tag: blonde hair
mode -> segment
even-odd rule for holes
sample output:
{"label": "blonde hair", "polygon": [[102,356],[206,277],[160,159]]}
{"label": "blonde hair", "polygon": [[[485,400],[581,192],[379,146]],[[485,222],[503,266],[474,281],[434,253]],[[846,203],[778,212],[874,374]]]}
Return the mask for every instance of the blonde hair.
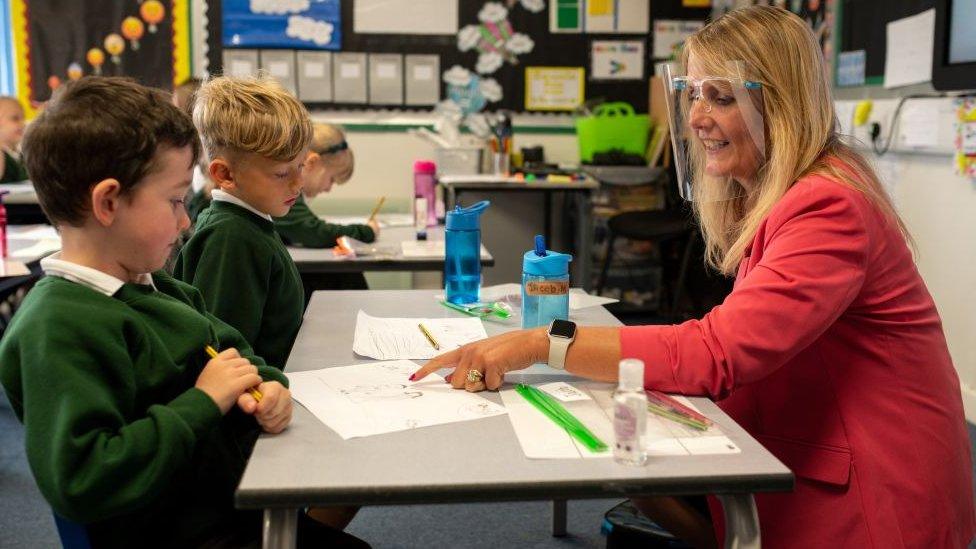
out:
{"label": "blonde hair", "polygon": [[[704,234],[706,263],[727,275],[733,274],[764,219],[796,181],[807,175],[819,174],[860,191],[896,224],[908,242],[912,242],[906,227],[895,211],[875,172],[864,158],[840,138],[827,71],[818,42],[811,30],[798,16],[784,9],[764,6],[754,6],[732,11],[712,22],[688,39],[682,53],[682,61],[687,65],[690,55],[709,74],[730,76],[726,61],[742,60],[752,73],[747,77],[762,84],[762,106],[765,128],[765,164],[760,168],[749,194],[735,180],[719,183],[735,187],[729,195],[738,197],[722,201],[694,200],[693,207]],[[713,194],[717,190],[696,185],[695,192]]]}
{"label": "blonde hair", "polygon": [[222,153],[251,153],[277,161],[290,161],[307,149],[311,140],[312,126],[308,113],[303,104],[274,80],[266,77],[230,77],[222,76],[209,79],[197,90],[193,114],[193,118],[209,160]]}
{"label": "blonde hair", "polygon": [[339,126],[327,123],[315,122],[313,126],[313,135],[310,150],[319,154],[324,165],[334,172],[333,178],[336,184],[342,184],[348,181],[353,175],[355,159],[352,151],[349,147],[343,129]]}

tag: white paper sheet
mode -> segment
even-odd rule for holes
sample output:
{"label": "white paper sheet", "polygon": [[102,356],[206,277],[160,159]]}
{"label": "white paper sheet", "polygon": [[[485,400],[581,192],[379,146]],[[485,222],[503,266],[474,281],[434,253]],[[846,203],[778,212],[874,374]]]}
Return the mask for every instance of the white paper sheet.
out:
{"label": "white paper sheet", "polygon": [[[565,431],[536,409],[511,387],[499,391],[524,454],[530,459],[575,459],[613,456],[611,451],[600,454],[594,454],[571,438]],[[648,412],[645,445],[649,456],[677,456],[738,453],[742,451],[715,425],[704,432],[655,415]],[[614,438],[612,424],[612,402],[610,389],[591,390],[576,384],[577,389],[589,395],[592,399],[566,402],[562,405],[580,420],[600,439],[612,447]],[[675,398],[694,409],[688,400],[682,397]]]}
{"label": "white paper sheet", "polygon": [[406,359],[330,368],[312,371],[288,373],[291,395],[315,416],[345,439],[388,433],[429,426],[490,417],[506,413],[504,408],[476,394],[455,390],[438,375],[433,374],[418,382],[409,382],[407,378],[421,366]]}
{"label": "white paper sheet", "polygon": [[939,146],[942,115],[942,106],[946,101],[939,99],[918,99],[907,101],[903,105],[898,126],[900,140],[906,147],[921,148],[930,148]]}
{"label": "white paper sheet", "polygon": [[[358,313],[353,345],[353,351],[359,355],[382,360],[409,359],[428,359],[474,341],[485,339],[487,335],[481,320],[473,317],[461,318],[383,318],[371,316],[360,310]],[[441,348],[436,350],[418,327],[421,322]]]}
{"label": "white paper sheet", "polygon": [[[445,240],[409,240],[401,242],[403,256],[415,258],[445,258]],[[488,253],[483,244],[480,251],[482,259],[488,257]]]}
{"label": "white paper sheet", "polygon": [[62,248],[60,239],[55,240],[49,239],[42,239],[30,246],[16,251],[12,251],[8,254],[11,258],[29,261],[45,256],[58,251]]}
{"label": "white paper sheet", "polygon": [[932,73],[935,15],[935,9],[933,8],[915,15],[891,22],[887,24],[885,71],[884,87],[889,88],[930,81]]}
{"label": "white paper sheet", "polygon": [[8,226],[8,238],[13,239],[36,240],[48,239],[53,240],[60,240],[60,236],[55,228],[49,225],[23,225],[21,226]]}
{"label": "white paper sheet", "polygon": [[538,388],[559,400],[563,402],[571,402],[581,400],[589,400],[592,398],[582,391],[565,382],[553,382],[537,386]]}

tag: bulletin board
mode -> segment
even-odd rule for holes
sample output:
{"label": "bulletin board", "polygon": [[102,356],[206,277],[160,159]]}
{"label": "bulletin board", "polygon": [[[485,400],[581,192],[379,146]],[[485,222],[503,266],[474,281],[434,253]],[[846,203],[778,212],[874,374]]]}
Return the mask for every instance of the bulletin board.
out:
{"label": "bulletin board", "polygon": [[890,22],[920,13],[935,6],[935,0],[886,0],[882,2],[874,0],[843,0],[842,6],[839,37],[840,39],[839,52],[865,50],[865,80],[867,84],[878,85],[883,84],[885,66],[887,26]]}
{"label": "bulletin board", "polygon": [[[471,47],[465,51],[459,50],[459,34],[399,34],[395,32],[355,32],[355,0],[340,2],[339,29],[341,36],[341,52],[360,52],[370,54],[425,54],[438,56],[441,76],[457,64],[474,74],[485,46],[481,39],[492,33],[516,32],[527,36],[533,45],[530,51],[515,53],[513,62],[507,59],[509,52],[504,52],[506,59],[499,67],[488,75],[498,83],[498,100],[488,100],[486,110],[508,109],[517,112],[526,111],[526,67],[584,68],[583,95],[587,101],[600,98],[607,100],[628,102],[639,112],[648,112],[648,79],[653,73],[653,36],[650,31],[657,19],[703,21],[711,15],[711,7],[695,8],[684,7],[683,0],[648,0],[648,32],[641,34],[622,34],[607,32],[551,32],[550,7],[565,4],[565,0],[499,0],[495,3],[506,7],[509,29],[481,24],[479,17],[487,1],[457,0],[457,28],[478,27],[471,35]],[[594,41],[613,42],[608,47],[641,59],[640,69],[634,63],[611,65],[597,72],[632,71],[626,79],[594,78],[592,59]],[[208,5],[208,60],[211,73],[221,73],[224,47],[235,47],[224,43],[222,27],[225,22],[220,2],[210,1]],[[308,102],[311,108],[373,109],[378,108],[408,108],[401,104],[354,104],[330,102]],[[588,0],[600,5],[614,5],[613,0]],[[441,97],[447,97],[447,85],[441,80]],[[545,5],[541,11],[532,12],[526,6]],[[445,1],[441,0],[415,0],[420,3]],[[598,48],[598,54],[610,50]],[[605,24],[623,24],[618,21]]]}
{"label": "bulletin board", "polygon": [[79,0],[68,2],[61,0],[11,0],[12,32],[18,96],[30,118],[61,83],[87,75],[129,76],[146,85],[167,89],[191,75],[189,0]]}

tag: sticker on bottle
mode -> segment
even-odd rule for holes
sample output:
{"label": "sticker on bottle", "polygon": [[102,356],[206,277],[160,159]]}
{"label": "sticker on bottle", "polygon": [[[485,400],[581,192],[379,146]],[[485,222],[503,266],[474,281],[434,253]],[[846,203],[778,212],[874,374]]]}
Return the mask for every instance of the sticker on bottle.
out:
{"label": "sticker on bottle", "polygon": [[531,281],[526,283],[525,288],[526,295],[533,296],[545,296],[564,295],[568,294],[569,288],[569,281]]}

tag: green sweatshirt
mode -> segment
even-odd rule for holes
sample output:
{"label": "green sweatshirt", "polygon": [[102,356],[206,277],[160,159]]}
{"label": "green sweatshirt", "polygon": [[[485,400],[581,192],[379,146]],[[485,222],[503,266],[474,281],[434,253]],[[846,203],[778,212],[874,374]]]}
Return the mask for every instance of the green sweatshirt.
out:
{"label": "green sweatshirt", "polygon": [[300,196],[296,202],[284,217],[276,218],[274,222],[275,228],[285,243],[289,245],[298,245],[311,248],[332,247],[336,245],[336,239],[340,236],[347,236],[363,242],[372,242],[376,239],[373,229],[367,225],[359,224],[344,225],[328,223],[316,216],[311,210],[305,201],[304,196]]}
{"label": "green sweatshirt", "polygon": [[57,514],[86,525],[95,547],[192,546],[233,513],[233,493],[260,429],[254,419],[235,409],[223,417],[212,399],[193,385],[208,359],[204,347],[209,344],[219,349],[235,347],[258,367],[262,378],[288,384],[282,373],[258,358],[238,332],[207,312],[199,291],[160,272],[152,275],[158,291],[147,285],[125,284],[111,298],[83,285],[53,276],[44,277],[29,293],[0,343],[0,380],[16,414],[25,426],[27,458],[40,490]]}
{"label": "green sweatshirt", "polygon": [[273,223],[239,206],[223,201],[215,201],[199,215],[193,234],[180,251],[174,271],[176,277],[200,289],[209,311],[238,330],[252,346],[257,354],[273,365],[284,367],[302,321],[304,302],[302,282],[294,262],[274,229]]}
{"label": "green sweatshirt", "polygon": [[21,161],[14,158],[8,151],[2,151],[5,160],[2,174],[0,174],[0,183],[8,183],[24,181],[29,179],[26,169]]}
{"label": "green sweatshirt", "polygon": [[195,192],[191,191],[186,201],[186,208],[188,216],[194,225],[199,215],[210,203],[210,198],[203,190]]}

